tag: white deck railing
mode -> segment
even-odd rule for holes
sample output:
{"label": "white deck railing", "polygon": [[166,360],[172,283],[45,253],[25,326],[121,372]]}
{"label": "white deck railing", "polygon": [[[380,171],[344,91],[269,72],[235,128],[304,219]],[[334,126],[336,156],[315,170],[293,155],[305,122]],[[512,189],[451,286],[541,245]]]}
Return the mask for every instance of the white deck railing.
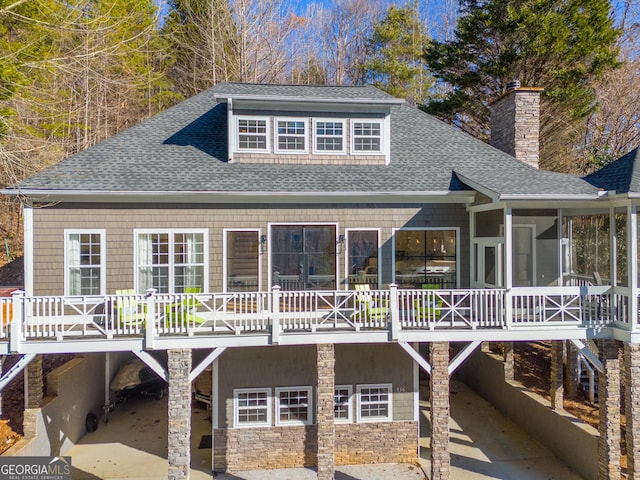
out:
{"label": "white deck railing", "polygon": [[279,286],[268,292],[164,294],[61,297],[28,297],[18,294],[11,298],[0,298],[0,338],[17,342],[39,339],[117,338],[136,337],[157,338],[177,336],[260,334],[282,335],[307,332],[354,332],[388,330],[393,336],[402,331],[430,330],[458,330],[575,327],[615,324],[631,330],[629,310],[631,304],[639,309],[638,300],[630,302],[628,295],[606,286],[576,287],[521,287],[508,291],[500,289],[402,290],[392,286],[389,290],[339,291],[281,291]]}

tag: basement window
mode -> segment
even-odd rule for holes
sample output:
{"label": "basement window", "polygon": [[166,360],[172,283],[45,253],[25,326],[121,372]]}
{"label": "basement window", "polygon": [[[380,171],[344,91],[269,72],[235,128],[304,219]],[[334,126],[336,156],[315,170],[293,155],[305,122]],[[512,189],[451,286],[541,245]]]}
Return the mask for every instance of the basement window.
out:
{"label": "basement window", "polygon": [[379,422],[392,420],[391,410],[392,384],[366,384],[357,386],[358,414],[358,422]]}
{"label": "basement window", "polygon": [[312,423],[312,387],[287,387],[285,388],[276,388],[276,425],[282,425],[301,424],[308,425]]}
{"label": "basement window", "polygon": [[335,387],[334,392],[334,421],[337,423],[351,423],[352,421],[352,386],[350,385],[340,385]]}
{"label": "basement window", "polygon": [[234,427],[246,427],[267,426],[271,426],[271,389],[267,388],[261,389],[234,389]]}

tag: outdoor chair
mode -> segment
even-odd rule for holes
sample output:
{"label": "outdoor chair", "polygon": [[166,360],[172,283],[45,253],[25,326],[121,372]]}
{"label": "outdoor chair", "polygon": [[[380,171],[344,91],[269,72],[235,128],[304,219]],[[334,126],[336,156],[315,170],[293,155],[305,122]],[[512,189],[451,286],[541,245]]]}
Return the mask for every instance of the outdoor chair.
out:
{"label": "outdoor chair", "polygon": [[133,327],[142,325],[144,323],[146,315],[145,310],[145,305],[139,301],[135,296],[135,291],[131,289],[129,290],[116,290],[116,294],[118,297],[116,301],[116,310],[118,314],[118,319],[121,326],[126,326]]}
{"label": "outdoor chair", "polygon": [[184,297],[181,301],[171,304],[167,304],[165,307],[165,315],[167,326],[168,326],[172,323],[203,324],[206,320],[196,315],[197,307],[202,304],[194,295],[202,292],[200,287],[185,287],[184,293],[189,295],[188,297]]}
{"label": "outdoor chair", "polygon": [[200,287],[185,287],[184,292],[190,296],[184,297],[181,301],[174,303],[168,303],[165,307],[165,318],[168,327],[171,323],[203,324],[206,320],[196,315],[197,308],[202,303],[192,294],[201,293]]}
{"label": "outdoor chair", "polygon": [[370,284],[355,284],[355,290],[359,292],[356,297],[356,314],[363,314],[364,318],[369,321],[374,322],[386,321],[389,314],[389,308],[388,301],[384,299],[375,299],[370,290]]}
{"label": "outdoor chair", "polygon": [[[435,294],[432,299],[428,300],[427,296],[423,296],[414,300],[414,309],[417,321],[430,320],[435,320],[440,319],[443,302],[441,298],[435,298]],[[439,289],[439,285],[435,284],[422,284],[422,290],[435,290]]]}

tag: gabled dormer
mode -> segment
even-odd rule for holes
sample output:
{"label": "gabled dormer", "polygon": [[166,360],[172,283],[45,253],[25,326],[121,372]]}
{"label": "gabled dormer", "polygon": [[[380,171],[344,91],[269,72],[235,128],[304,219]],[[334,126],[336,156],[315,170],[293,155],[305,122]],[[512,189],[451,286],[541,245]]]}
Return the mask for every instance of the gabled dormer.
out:
{"label": "gabled dormer", "polygon": [[366,86],[351,86],[345,87],[325,86],[259,85],[227,83],[216,86],[216,101],[227,104],[228,159],[230,163],[269,163],[357,165],[386,165],[390,164],[391,111],[393,106],[402,104],[403,100],[392,97],[374,87]]}

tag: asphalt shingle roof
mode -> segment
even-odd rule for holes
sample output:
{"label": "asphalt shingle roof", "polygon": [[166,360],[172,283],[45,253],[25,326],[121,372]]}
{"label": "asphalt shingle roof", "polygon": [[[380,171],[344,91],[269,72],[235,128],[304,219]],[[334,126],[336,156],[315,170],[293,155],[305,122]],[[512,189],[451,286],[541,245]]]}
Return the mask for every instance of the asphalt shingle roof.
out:
{"label": "asphalt shingle roof", "polygon": [[401,105],[391,105],[391,160],[389,165],[308,165],[227,163],[227,126],[226,103],[216,104],[215,95],[242,94],[308,96],[331,98],[393,98],[372,87],[310,87],[271,85],[220,84],[53,166],[25,180],[13,188],[29,195],[47,191],[92,192],[230,192],[345,193],[394,193],[464,191],[469,189],[454,172],[500,195],[595,195],[598,189],[577,177],[537,170],[490,146],[412,107]]}
{"label": "asphalt shingle roof", "polygon": [[617,160],[605,166],[601,169],[585,177],[586,182],[604,190],[615,191],[618,193],[636,193],[640,192],[640,148],[636,148]]}

